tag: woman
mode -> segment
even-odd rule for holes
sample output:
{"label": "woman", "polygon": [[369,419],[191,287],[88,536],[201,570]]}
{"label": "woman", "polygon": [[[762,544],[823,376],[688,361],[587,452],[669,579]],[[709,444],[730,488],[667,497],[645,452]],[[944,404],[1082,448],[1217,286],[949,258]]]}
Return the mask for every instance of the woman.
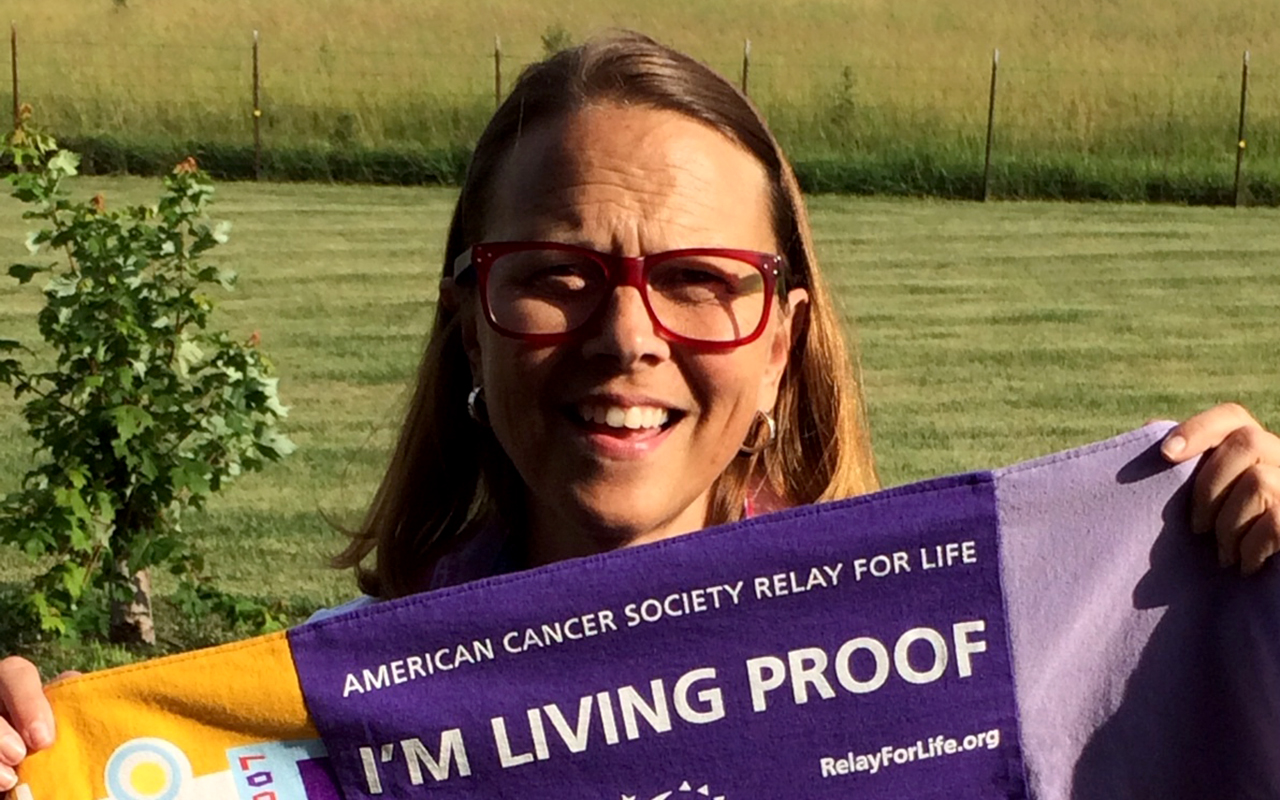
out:
{"label": "woman", "polygon": [[[450,228],[437,314],[400,441],[364,525],[336,563],[357,568],[372,553],[375,564],[358,578],[369,602],[557,560],[675,536],[763,511],[868,492],[877,486],[859,395],[830,296],[817,270],[800,193],[777,144],[745,97],[707,68],[642,36],[625,34],[591,42],[527,70],[480,140]],[[1199,474],[1192,513],[1195,529],[1216,532],[1223,561],[1252,572],[1280,545],[1280,442],[1237,406],[1226,404],[1179,425],[1163,445],[1170,461],[1183,461],[1216,447]],[[13,657],[0,664],[0,763],[11,766],[53,740],[53,722],[33,665]],[[0,764],[0,790],[13,784],[12,770]]]}

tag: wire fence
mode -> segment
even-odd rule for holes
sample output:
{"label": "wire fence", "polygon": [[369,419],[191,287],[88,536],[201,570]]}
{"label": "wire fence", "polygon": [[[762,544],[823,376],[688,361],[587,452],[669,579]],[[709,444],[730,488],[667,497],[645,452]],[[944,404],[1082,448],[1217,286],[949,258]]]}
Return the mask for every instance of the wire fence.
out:
{"label": "wire fence", "polygon": [[[708,59],[710,64],[748,93],[764,113],[794,159],[863,162],[868,159],[958,161],[982,170],[981,196],[988,196],[993,173],[1028,165],[1127,163],[1143,175],[1210,174],[1229,177],[1232,201],[1242,201],[1250,178],[1280,182],[1280,74],[1250,66],[1247,52],[1235,70],[1052,67],[1011,54],[975,53],[970,61],[951,68],[853,57],[841,62],[775,54],[764,55],[747,40],[740,53]],[[466,150],[523,67],[546,53],[504,49],[500,40],[426,54],[407,48],[338,47],[326,40],[313,48],[276,48],[253,37],[242,47],[26,37],[11,31],[11,80],[7,92],[16,116],[19,103],[33,104],[39,125],[63,137],[111,137],[115,140],[252,147],[256,175],[274,148],[309,148],[338,153],[350,150]]]}

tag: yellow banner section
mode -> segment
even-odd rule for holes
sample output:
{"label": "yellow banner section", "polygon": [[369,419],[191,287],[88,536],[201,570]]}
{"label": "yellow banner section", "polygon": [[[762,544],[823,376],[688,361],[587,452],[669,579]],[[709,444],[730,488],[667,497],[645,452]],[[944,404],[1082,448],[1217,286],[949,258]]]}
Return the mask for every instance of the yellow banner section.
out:
{"label": "yellow banner section", "polygon": [[57,724],[57,742],[51,749],[31,756],[22,765],[14,800],[236,800],[244,789],[266,781],[252,756],[243,755],[250,745],[304,744],[318,737],[308,718],[285,632],[281,632],[236,643],[90,674],[53,685],[48,691]]}

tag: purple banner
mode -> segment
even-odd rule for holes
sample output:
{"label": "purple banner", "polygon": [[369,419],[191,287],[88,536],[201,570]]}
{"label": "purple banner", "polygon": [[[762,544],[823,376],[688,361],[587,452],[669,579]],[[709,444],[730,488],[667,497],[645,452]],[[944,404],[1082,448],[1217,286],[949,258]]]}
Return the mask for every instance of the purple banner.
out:
{"label": "purple banner", "polygon": [[1020,798],[1026,794],[1003,596],[996,502],[992,476],[977,474],[934,481],[835,504],[806,507],[680,538],[390,602],[294,629],[289,637],[306,700],[347,800],[388,797],[657,800],[668,798]]}

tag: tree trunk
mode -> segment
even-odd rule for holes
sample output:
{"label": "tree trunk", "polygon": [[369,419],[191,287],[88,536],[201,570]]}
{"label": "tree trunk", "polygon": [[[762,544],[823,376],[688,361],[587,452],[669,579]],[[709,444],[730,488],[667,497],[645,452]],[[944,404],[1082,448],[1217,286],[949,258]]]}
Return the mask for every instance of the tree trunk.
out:
{"label": "tree trunk", "polygon": [[[130,584],[133,591],[132,596],[113,603],[109,636],[111,642],[125,644],[140,644],[155,645],[155,635],[152,614],[151,584],[149,571],[144,570],[131,575]],[[127,572],[127,565],[121,563],[116,567],[123,572]]]}

